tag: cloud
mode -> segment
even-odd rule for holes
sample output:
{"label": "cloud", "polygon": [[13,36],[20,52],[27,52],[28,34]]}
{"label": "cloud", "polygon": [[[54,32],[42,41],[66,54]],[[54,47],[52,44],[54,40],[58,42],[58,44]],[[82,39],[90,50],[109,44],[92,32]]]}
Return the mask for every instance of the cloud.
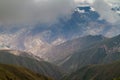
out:
{"label": "cloud", "polygon": [[[95,0],[95,1],[93,5],[93,6],[98,13],[100,14],[101,18],[106,20],[111,23],[118,23],[116,22],[120,21],[120,16],[115,12],[111,10],[112,6],[110,6],[108,2],[111,2],[111,0]],[[114,1],[114,4],[116,1],[118,0]]]}
{"label": "cloud", "polygon": [[95,0],[75,0],[76,3],[88,3],[92,4]]}
{"label": "cloud", "polygon": [[53,22],[57,20],[60,16],[64,16],[72,14],[71,13],[71,12],[75,6],[74,0],[0,0],[0,23],[8,24],[8,23],[12,24],[10,23],[21,23],[25,22],[23,23],[32,22],[37,22],[46,23],[50,22],[54,21]]}
{"label": "cloud", "polygon": [[[32,27],[32,29],[34,25],[29,24],[30,23],[38,22],[43,23],[50,23],[55,22],[57,21],[59,17],[71,17],[69,16],[73,13],[72,12],[78,3],[87,2],[92,5],[95,10],[100,14],[101,18],[106,20],[111,23],[115,23],[120,22],[120,18],[116,13],[111,10],[111,6],[107,3],[109,2],[113,3],[118,2],[120,2],[119,0],[101,0],[0,0],[0,24],[10,24],[23,23],[27,24],[28,23],[28,25],[14,25],[0,26],[1,31],[5,31],[7,32],[12,30],[12,32],[16,30],[17,31],[18,31],[22,28],[26,28],[27,27],[27,30]],[[92,30],[87,30],[88,32],[86,33],[97,34],[101,32],[102,31],[96,30],[97,27]],[[31,27],[28,28],[28,26],[29,26]]]}
{"label": "cloud", "polygon": [[120,33],[120,26],[115,26],[111,28],[105,35],[105,36],[110,37],[114,37],[112,36],[119,35]]}
{"label": "cloud", "polygon": [[[117,16],[116,13],[112,11],[111,12],[111,8],[107,3],[106,4],[104,0],[0,0],[0,24],[3,23],[1,24],[6,24],[23,23],[30,23],[32,22],[49,23],[57,21],[59,17],[71,17],[69,16],[73,13],[72,12],[78,3],[85,2],[89,2],[87,3],[93,4],[94,8],[98,11],[101,16],[101,18],[105,19],[112,23],[113,23],[119,20],[118,14]],[[114,2],[111,0],[105,0],[108,2]],[[114,1],[118,2],[118,0],[113,1],[116,2]]]}

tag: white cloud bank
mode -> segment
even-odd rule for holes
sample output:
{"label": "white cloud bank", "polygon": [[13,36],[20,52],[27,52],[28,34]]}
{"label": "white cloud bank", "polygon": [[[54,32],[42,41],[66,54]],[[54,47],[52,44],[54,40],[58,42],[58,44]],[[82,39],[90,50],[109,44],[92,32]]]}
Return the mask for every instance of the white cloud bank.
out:
{"label": "white cloud bank", "polygon": [[120,16],[115,12],[110,9],[114,6],[108,5],[111,4],[116,3],[116,4],[120,2],[120,1],[116,0],[112,1],[113,0],[95,0],[95,3],[94,1],[93,6],[98,13],[100,14],[101,18],[106,20],[111,23],[115,24],[119,22],[120,22]]}
{"label": "white cloud bank", "polygon": [[59,16],[63,16],[70,15],[75,5],[74,0],[0,0],[0,23],[10,23],[25,22],[34,22],[32,21],[37,22],[35,21],[44,22],[42,23],[47,22],[56,21],[56,20]]}
{"label": "white cloud bank", "polygon": [[67,16],[69,17],[70,13],[71,14],[77,3],[83,2],[87,2],[94,6],[95,9],[100,13],[101,17],[102,18],[107,20],[112,23],[113,23],[119,20],[119,17],[114,12],[110,10],[110,6],[105,2],[120,2],[119,0],[104,0],[106,1],[102,0],[0,0],[0,23],[6,24],[11,23],[9,24],[16,23],[21,23],[25,22],[23,23],[35,22],[39,22],[44,23],[53,22],[57,21],[57,17],[58,18],[61,16]]}

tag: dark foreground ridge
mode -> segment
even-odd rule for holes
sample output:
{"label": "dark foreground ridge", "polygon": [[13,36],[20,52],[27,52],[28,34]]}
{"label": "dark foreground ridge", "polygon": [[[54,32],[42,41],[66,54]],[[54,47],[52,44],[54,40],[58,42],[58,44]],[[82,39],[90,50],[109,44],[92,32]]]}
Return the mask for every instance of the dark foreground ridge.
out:
{"label": "dark foreground ridge", "polygon": [[0,80],[54,80],[52,79],[39,74],[33,72],[25,68],[15,66],[11,65],[0,64]]}

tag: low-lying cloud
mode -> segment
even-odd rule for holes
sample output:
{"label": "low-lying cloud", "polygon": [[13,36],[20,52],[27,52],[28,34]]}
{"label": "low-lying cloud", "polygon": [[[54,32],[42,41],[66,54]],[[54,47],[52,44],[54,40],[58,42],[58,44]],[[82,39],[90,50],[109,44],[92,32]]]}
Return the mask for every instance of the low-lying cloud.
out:
{"label": "low-lying cloud", "polygon": [[[1,31],[3,27],[3,30],[7,32],[14,28],[25,28],[29,26],[29,22],[30,24],[30,29],[31,27],[31,23],[52,23],[57,22],[58,18],[63,17],[71,17],[71,15],[75,8],[79,3],[88,2],[100,15],[102,20],[103,19],[104,19],[111,23],[115,24],[120,22],[120,16],[115,12],[111,10],[112,6],[108,4],[109,2],[112,3],[120,3],[120,1],[118,0],[85,0],[0,0],[0,25],[3,24],[13,24],[22,23],[23,25],[18,26],[18,25],[13,26],[7,25],[0,27]],[[100,33],[102,29],[97,30],[97,27],[92,30],[92,26],[90,30],[89,28],[87,31],[87,34],[98,34]],[[113,30],[119,30],[119,27],[115,27],[114,29],[112,27],[112,31]],[[24,27],[24,23],[28,25],[26,25]],[[118,34],[118,31],[117,32]]]}

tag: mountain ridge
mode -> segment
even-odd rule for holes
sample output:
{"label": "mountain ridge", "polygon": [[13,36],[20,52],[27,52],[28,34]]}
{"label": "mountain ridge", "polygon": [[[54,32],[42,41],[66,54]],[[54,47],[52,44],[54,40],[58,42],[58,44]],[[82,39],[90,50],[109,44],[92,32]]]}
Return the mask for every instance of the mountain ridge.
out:
{"label": "mountain ridge", "polygon": [[65,58],[78,50],[83,49],[93,44],[97,42],[105,39],[105,37],[101,35],[91,36],[93,35],[89,35],[87,36],[86,36],[78,38],[71,40],[69,40],[63,43],[52,48],[47,52],[49,53],[45,53],[46,58],[48,58],[48,61],[55,62],[59,62],[59,60],[63,60]]}
{"label": "mountain ridge", "polygon": [[3,80],[53,80],[53,79],[39,74],[31,71],[25,68],[13,65],[1,64],[0,65],[0,79]]}
{"label": "mountain ridge", "polygon": [[24,67],[29,69],[35,72],[42,74],[46,76],[49,76],[55,79],[55,80],[60,77],[62,76],[62,72],[61,69],[58,68],[58,66],[56,66],[48,62],[44,61],[40,61],[36,59],[32,58],[28,56],[27,58],[27,56],[23,56],[22,54],[22,56],[18,56],[11,54],[11,52],[3,50],[2,52],[0,49],[0,63],[6,64],[10,64]]}
{"label": "mountain ridge", "polygon": [[79,69],[68,76],[66,76],[62,79],[67,80],[117,80],[118,79],[119,80],[120,74],[119,70],[120,68],[120,61],[116,61],[118,62],[114,62],[109,64],[103,64],[105,65],[101,64],[95,65],[90,65],[83,67],[80,69]]}
{"label": "mountain ridge", "polygon": [[120,35],[117,36],[112,38],[110,38],[106,39],[95,44],[93,44],[93,45],[86,48],[82,50],[78,50],[78,51],[71,55],[70,55],[69,59],[65,61],[63,60],[65,62],[59,65],[62,66],[64,69],[65,67],[65,70],[71,71],[72,68],[73,70],[73,71],[80,67],[82,67],[89,64],[104,64],[112,62],[118,60],[120,60]]}

